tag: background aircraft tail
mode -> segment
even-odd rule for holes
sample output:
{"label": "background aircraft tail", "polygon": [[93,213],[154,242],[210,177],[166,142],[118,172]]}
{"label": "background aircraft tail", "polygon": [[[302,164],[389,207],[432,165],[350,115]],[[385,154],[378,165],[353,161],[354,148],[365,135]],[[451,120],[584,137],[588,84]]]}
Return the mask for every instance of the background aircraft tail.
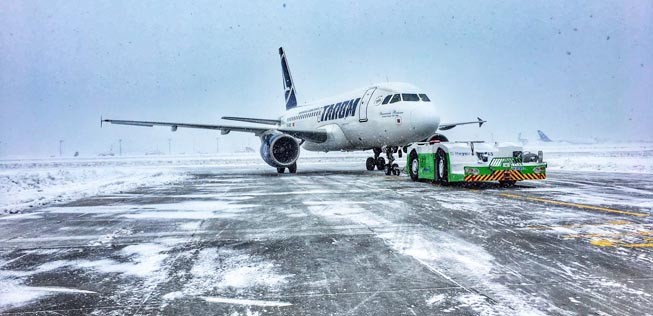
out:
{"label": "background aircraft tail", "polygon": [[552,142],[552,140],[545,134],[540,130],[537,130],[539,137],[540,141],[545,142]]}
{"label": "background aircraft tail", "polygon": [[284,86],[285,99],[286,107],[286,111],[297,106],[297,103],[295,89],[292,79],[287,61],[287,59],[282,47],[280,47],[279,52],[281,60],[282,71]]}

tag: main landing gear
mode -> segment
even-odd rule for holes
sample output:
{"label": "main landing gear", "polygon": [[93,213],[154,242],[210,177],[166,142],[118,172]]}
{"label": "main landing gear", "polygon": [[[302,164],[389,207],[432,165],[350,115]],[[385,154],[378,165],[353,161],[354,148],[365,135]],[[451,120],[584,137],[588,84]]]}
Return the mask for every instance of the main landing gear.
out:
{"label": "main landing gear", "polygon": [[385,166],[385,160],[382,156],[381,158],[380,155],[383,149],[377,148],[373,148],[374,156],[375,157],[368,157],[366,161],[366,169],[369,171],[373,171],[376,167],[378,171],[379,170],[383,170]]}
{"label": "main landing gear", "polygon": [[[377,170],[384,170],[385,175],[394,175],[398,176],[401,172],[397,163],[394,163],[395,157],[394,159],[393,153],[399,152],[399,156],[401,157],[401,151],[396,147],[385,147],[381,148],[373,148],[374,157],[368,157],[366,161],[366,170],[372,171],[376,167]],[[380,157],[380,153],[385,153],[387,160],[382,157]]]}
{"label": "main landing gear", "polygon": [[[297,164],[295,161],[293,164],[287,167],[289,172],[289,173],[293,174],[297,172]],[[284,173],[286,168],[284,167],[277,167],[277,171],[279,174],[283,174]]]}

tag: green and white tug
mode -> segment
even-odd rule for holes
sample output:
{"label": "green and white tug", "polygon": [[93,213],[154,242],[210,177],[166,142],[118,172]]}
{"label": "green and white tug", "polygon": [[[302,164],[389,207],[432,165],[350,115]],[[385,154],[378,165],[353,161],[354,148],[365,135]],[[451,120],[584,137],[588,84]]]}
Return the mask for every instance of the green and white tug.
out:
{"label": "green and white tug", "polygon": [[536,154],[523,151],[523,147],[510,143],[497,143],[491,144],[480,141],[452,142],[445,142],[433,141],[413,143],[406,147],[407,158],[406,169],[413,181],[424,180],[434,181],[443,184],[458,182],[473,183],[497,181],[506,186],[513,186],[517,181],[530,180],[541,180],[546,179],[546,173],[547,163],[543,161],[543,155],[541,150]]}

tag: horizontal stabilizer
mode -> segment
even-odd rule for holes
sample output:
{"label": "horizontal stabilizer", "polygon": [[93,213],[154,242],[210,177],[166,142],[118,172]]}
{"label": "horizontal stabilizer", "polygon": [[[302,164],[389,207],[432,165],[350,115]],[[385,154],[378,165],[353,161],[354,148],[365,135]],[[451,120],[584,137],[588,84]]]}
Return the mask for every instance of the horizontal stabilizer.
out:
{"label": "horizontal stabilizer", "polygon": [[441,130],[449,130],[459,125],[478,124],[480,128],[486,121],[479,117],[478,116],[477,121],[463,122],[453,123],[441,124],[438,129]]}
{"label": "horizontal stabilizer", "polygon": [[225,120],[237,121],[253,123],[260,124],[276,125],[280,125],[281,121],[280,120],[268,119],[248,118],[244,117],[237,117],[223,116],[222,119]]}

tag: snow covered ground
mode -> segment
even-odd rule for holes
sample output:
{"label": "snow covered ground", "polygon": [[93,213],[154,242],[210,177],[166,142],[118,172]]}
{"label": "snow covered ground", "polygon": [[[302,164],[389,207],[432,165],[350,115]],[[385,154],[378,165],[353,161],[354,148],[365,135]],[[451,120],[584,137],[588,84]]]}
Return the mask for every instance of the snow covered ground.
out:
{"label": "snow covered ground", "polygon": [[[13,213],[28,210],[35,207],[70,201],[89,196],[107,194],[125,191],[141,186],[153,186],[178,181],[184,178],[184,171],[192,168],[218,166],[229,166],[233,168],[254,167],[258,169],[273,170],[263,162],[257,153],[240,153],[236,154],[174,156],[139,156],[76,158],[59,158],[37,159],[31,158],[0,160],[0,213]],[[335,153],[327,155],[318,153],[304,153],[301,163],[314,164],[329,161],[347,161],[364,159],[365,153]]]}
{"label": "snow covered ground", "polygon": [[[246,167],[254,167],[258,170],[273,170],[262,161],[258,153],[239,153],[237,154],[169,156],[93,157],[95,158],[23,159],[0,160],[0,212],[10,213],[19,212],[39,206],[70,201],[83,197],[124,191],[141,186],[154,185],[177,181],[184,177],[184,170],[197,167],[226,166],[236,169]],[[639,173],[653,174],[653,143],[575,145],[562,143],[540,144],[540,148],[530,148],[526,146],[527,150],[543,150],[550,170]],[[302,165],[360,161],[362,169],[366,157],[371,156],[370,152],[336,153],[316,153],[303,151],[299,163],[301,172]],[[403,166],[403,159],[399,159],[399,163]]]}
{"label": "snow covered ground", "polygon": [[[651,245],[653,176],[600,172],[552,172],[547,181],[531,182],[509,189],[493,186],[472,189],[456,186],[440,186],[363,170],[365,153],[302,154],[298,175],[278,175],[255,154],[210,156],[134,157],[104,159],[24,160],[3,162],[3,176],[31,175],[39,180],[41,172],[71,171],[71,177],[53,176],[50,182],[39,182],[41,192],[18,188],[13,192],[39,195],[80,179],[78,190],[52,197],[71,201],[33,208],[23,214],[0,214],[0,313],[52,312],[109,315],[135,314],[310,315],[348,314],[355,315],[473,315],[544,314],[567,315],[587,314],[640,315],[651,309]],[[93,179],[93,173],[106,179]]]}
{"label": "snow covered ground", "polygon": [[584,145],[577,145],[566,143],[552,143],[550,144],[538,144],[537,147],[525,146],[525,149],[535,152],[539,149],[544,152],[545,161],[548,162],[550,170],[605,172],[640,173],[653,174],[653,143],[612,143]]}
{"label": "snow covered ground", "polygon": [[0,172],[0,210],[6,213],[20,212],[38,206],[69,201],[88,196],[105,194],[124,191],[143,185],[154,185],[178,180],[184,176],[173,168],[162,166],[148,166],[132,167],[107,165],[105,160],[81,162],[77,161],[61,161],[44,163],[31,161],[14,162],[9,164],[3,163]]}

